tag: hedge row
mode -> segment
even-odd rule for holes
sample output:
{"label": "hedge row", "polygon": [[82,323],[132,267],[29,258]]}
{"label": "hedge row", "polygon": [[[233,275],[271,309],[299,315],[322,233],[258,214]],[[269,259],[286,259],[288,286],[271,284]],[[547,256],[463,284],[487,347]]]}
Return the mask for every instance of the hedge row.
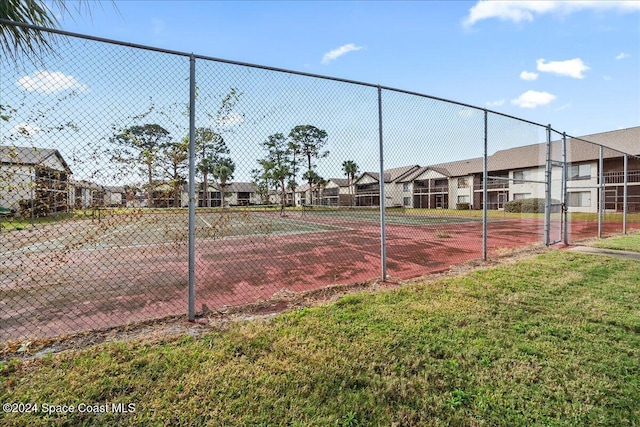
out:
{"label": "hedge row", "polygon": [[[542,198],[531,198],[529,199],[520,199],[507,202],[504,205],[504,209],[506,212],[521,213],[545,213],[545,205],[546,201]],[[560,206],[552,206],[552,212],[560,212]],[[554,199],[550,202],[553,204],[559,203],[559,201]]]}

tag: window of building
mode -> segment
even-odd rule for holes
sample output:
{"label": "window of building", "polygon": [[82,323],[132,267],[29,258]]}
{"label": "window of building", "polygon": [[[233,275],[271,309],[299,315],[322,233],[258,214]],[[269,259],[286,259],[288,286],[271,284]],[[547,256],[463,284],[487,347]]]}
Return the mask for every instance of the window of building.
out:
{"label": "window of building", "polygon": [[337,187],[333,187],[335,188],[325,188],[323,191],[323,195],[326,196],[330,196],[337,197],[339,194],[339,188]]}
{"label": "window of building", "polygon": [[403,200],[403,206],[408,207],[411,205],[411,197],[404,197]]}
{"label": "window of building", "polygon": [[568,205],[571,207],[591,207],[591,193],[587,191],[588,192],[572,192],[568,193]]}
{"label": "window of building", "polygon": [[524,184],[525,182],[526,181],[530,179],[530,171],[515,171],[513,174],[514,184]]}
{"label": "window of building", "polygon": [[514,194],[513,195],[513,200],[515,200],[526,199],[531,198],[531,193],[516,193]]}
{"label": "window of building", "polygon": [[576,180],[591,179],[591,166],[588,164],[582,164],[580,165],[572,165],[570,168],[568,180]]}
{"label": "window of building", "polygon": [[434,186],[440,190],[443,190],[447,188],[448,186],[448,180],[446,179],[438,179],[434,181]]}
{"label": "window of building", "polygon": [[458,188],[468,188],[469,186],[469,179],[466,177],[460,177],[462,178],[458,178]]}
{"label": "window of building", "polygon": [[459,195],[457,198],[457,202],[460,203],[469,203],[470,201],[470,196],[468,195]]}
{"label": "window of building", "polygon": [[403,192],[408,192],[409,190],[409,183],[404,183],[403,186]]}

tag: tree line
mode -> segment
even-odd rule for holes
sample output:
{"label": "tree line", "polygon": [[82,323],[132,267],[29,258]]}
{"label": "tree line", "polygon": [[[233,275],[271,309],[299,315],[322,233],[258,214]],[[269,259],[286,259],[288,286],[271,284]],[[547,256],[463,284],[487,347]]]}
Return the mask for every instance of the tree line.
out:
{"label": "tree line", "polygon": [[282,133],[271,134],[262,144],[266,153],[264,158],[258,160],[260,167],[252,170],[252,177],[257,186],[257,193],[265,200],[271,190],[280,194],[281,209],[285,209],[287,202],[286,194],[289,189],[294,196],[297,186],[297,176],[302,167],[307,168],[301,178],[308,182],[310,192],[313,198],[313,185],[323,185],[324,179],[316,172],[317,160],[325,158],[329,155],[329,151],[324,149],[327,143],[328,136],[327,132],[312,125],[297,125],[286,136]]}
{"label": "tree line", "polygon": [[[287,204],[287,191],[290,190],[293,198],[290,203],[295,204],[295,194],[297,186],[297,177],[302,167],[306,169],[302,176],[303,180],[307,182],[312,204],[314,204],[314,188],[323,188],[327,183],[326,179],[319,175],[316,170],[318,160],[325,158],[331,153],[325,149],[328,138],[327,132],[312,125],[297,125],[286,136],[282,133],[276,133],[269,136],[262,144],[265,151],[265,157],[258,160],[259,167],[251,171],[253,181],[257,187],[257,192],[265,201],[271,191],[279,195],[282,212]],[[347,160],[342,163],[343,171],[349,180],[350,191],[353,180],[358,172],[358,166],[353,160]]]}
{"label": "tree line", "polygon": [[[187,136],[180,140],[173,139],[168,130],[157,124],[132,125],[110,138],[112,147],[107,150],[110,160],[125,167],[138,167],[145,176],[148,206],[153,207],[154,203],[153,193],[158,175],[162,177],[161,182],[169,184],[173,188],[174,206],[180,206],[181,191],[182,187],[187,181],[189,153],[189,137]],[[208,189],[210,176],[218,184],[223,195],[223,205],[225,190],[233,176],[235,171],[235,164],[229,156],[229,150],[221,134],[210,128],[201,127],[195,130],[196,168],[203,178],[203,191],[206,195],[203,203],[207,207],[212,206]]]}
{"label": "tree line", "polygon": [[[258,161],[258,167],[251,171],[252,180],[257,189],[257,194],[266,202],[271,191],[279,195],[282,210],[287,206],[287,191],[296,192],[298,174],[303,170],[302,179],[307,183],[313,205],[314,190],[324,186],[327,181],[316,172],[317,162],[329,155],[329,151],[325,149],[328,138],[327,132],[312,125],[297,125],[286,136],[282,133],[276,133],[269,136],[262,144],[266,155]],[[137,167],[145,175],[148,206],[153,207],[154,200],[153,193],[159,172],[163,177],[162,184],[167,183],[172,187],[174,206],[179,206],[183,185],[187,182],[189,151],[189,136],[177,141],[170,136],[170,132],[156,123],[131,126],[115,134],[110,140],[112,147],[107,150],[111,161],[128,168]],[[201,127],[195,129],[196,170],[202,178],[201,189],[204,195],[202,207],[212,207],[209,188],[211,178],[220,189],[222,206],[226,206],[225,197],[226,190],[234,176],[237,164],[230,158],[230,151],[221,133],[209,128]],[[358,172],[358,165],[353,161],[347,160],[341,165],[350,185]]]}
{"label": "tree line", "polygon": [[[154,207],[153,194],[157,181],[171,186],[174,200],[173,205],[179,208],[183,184],[187,183],[189,164],[189,134],[178,141],[173,138],[168,130],[157,123],[130,126],[117,132],[108,140],[112,146],[105,151],[109,159],[129,171],[135,167],[146,179],[146,187],[148,206]],[[226,189],[234,176],[236,164],[230,157],[230,151],[223,137],[224,130],[219,127],[197,127],[195,131],[195,152],[196,170],[202,178],[203,207],[211,207],[209,184],[211,178],[218,186],[222,196],[222,203],[224,207]],[[233,87],[223,99],[216,113],[212,117],[217,124],[233,110],[242,95]]]}

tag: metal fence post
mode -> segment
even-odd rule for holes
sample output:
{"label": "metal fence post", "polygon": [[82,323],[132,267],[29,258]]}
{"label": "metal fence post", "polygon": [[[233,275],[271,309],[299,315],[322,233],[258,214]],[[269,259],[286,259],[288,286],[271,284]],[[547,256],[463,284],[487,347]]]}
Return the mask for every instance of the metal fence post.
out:
{"label": "metal fence post", "polygon": [[547,125],[546,159],[545,184],[545,210],[544,233],[544,243],[547,248],[550,244],[550,234],[551,212],[551,184],[552,186],[551,177],[552,166],[551,157],[551,125]]}
{"label": "metal fence post", "polygon": [[604,213],[604,174],[603,170],[604,162],[604,147],[600,145],[599,154],[599,192],[598,215],[598,238],[602,238],[603,217]]}
{"label": "metal fence post", "polygon": [[380,219],[381,251],[381,275],[383,281],[387,279],[386,264],[386,234],[385,201],[384,169],[383,144],[382,106],[382,91],[381,86],[378,86],[378,109],[379,131],[379,156],[380,160],[379,193]]}
{"label": "metal fence post", "polygon": [[623,200],[623,232],[626,236],[627,232],[627,225],[628,203],[628,154],[624,153],[624,177]]}
{"label": "metal fence post", "polygon": [[488,216],[488,205],[487,201],[488,195],[488,123],[488,114],[487,110],[484,110],[484,141],[483,164],[483,212],[482,216],[483,230],[482,236],[483,240],[482,246],[483,250],[482,258],[485,262],[487,259],[487,237],[488,232],[487,228]]}
{"label": "metal fence post", "polygon": [[562,160],[563,164],[562,183],[562,219],[564,223],[563,234],[562,238],[565,245],[569,245],[568,232],[569,223],[568,208],[569,203],[568,196],[568,177],[567,154],[567,147],[566,132],[563,132],[563,137]]}
{"label": "metal fence post", "polygon": [[195,102],[196,92],[195,57],[192,53],[190,57],[190,71],[189,116],[189,197],[188,213],[189,217],[188,232],[188,295],[188,313],[189,321],[195,321],[195,219],[195,208],[196,204],[195,191],[195,157],[196,153],[195,142]]}

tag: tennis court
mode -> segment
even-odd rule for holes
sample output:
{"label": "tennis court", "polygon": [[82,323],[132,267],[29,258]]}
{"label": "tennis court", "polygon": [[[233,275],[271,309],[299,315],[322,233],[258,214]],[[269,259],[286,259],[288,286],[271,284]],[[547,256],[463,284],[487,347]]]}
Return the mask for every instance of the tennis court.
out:
{"label": "tennis court", "polygon": [[[186,313],[188,288],[188,216],[185,210],[162,212],[102,212],[99,220],[72,220],[0,234],[0,245],[6,249],[0,257],[1,281],[0,285],[0,340],[15,339],[35,334],[40,337],[125,325],[133,322]],[[195,249],[196,307],[198,312],[268,300],[284,293],[307,291],[334,284],[352,284],[381,277],[379,213],[375,210],[351,210],[317,209],[313,211],[266,209],[197,211]],[[392,281],[448,270],[451,266],[482,257],[482,223],[478,218],[455,215],[422,215],[409,211],[390,211],[386,215],[387,273]],[[540,244],[544,222],[535,218],[494,218],[488,224],[488,250],[490,255],[531,244]],[[570,232],[579,237],[580,230],[576,224]]]}

